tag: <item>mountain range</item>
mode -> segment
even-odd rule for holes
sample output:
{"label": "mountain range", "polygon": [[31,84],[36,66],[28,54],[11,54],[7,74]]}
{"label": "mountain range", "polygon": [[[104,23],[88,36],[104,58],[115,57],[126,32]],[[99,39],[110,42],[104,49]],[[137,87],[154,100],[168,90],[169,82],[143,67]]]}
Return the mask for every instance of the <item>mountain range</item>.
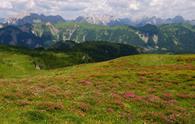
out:
{"label": "mountain range", "polygon": [[64,22],[69,21],[67,22],[85,23],[101,25],[112,26],[117,26],[126,25],[140,27],[138,26],[143,26],[147,24],[157,25],[170,24],[181,24],[188,23],[192,25],[195,25],[195,20],[187,20],[185,19],[181,16],[176,16],[173,18],[171,18],[165,19],[154,16],[152,17],[147,17],[137,20],[133,20],[130,18],[117,18],[113,16],[106,16],[108,15],[100,16],[78,16],[76,19],[70,20],[65,19],[59,15],[53,16],[47,16],[42,14],[30,13],[30,14],[23,17],[18,18],[12,17],[4,18],[0,18],[0,23],[4,23],[21,25],[28,24],[38,23],[40,22],[45,23],[49,22],[53,24],[55,23]]}
{"label": "mountain range", "polygon": [[84,17],[80,16],[74,20],[74,22],[83,23],[85,22],[86,23],[101,25],[113,26],[126,25],[140,27],[138,26],[143,26],[147,24],[157,25],[170,24],[181,24],[188,23],[194,25],[195,23],[195,21],[193,20],[186,20],[181,16],[176,16],[173,18],[164,19],[156,17],[157,16],[143,18],[139,20],[136,20],[136,21],[129,18],[116,18],[112,16],[108,16],[96,17],[97,16]]}
{"label": "mountain range", "polygon": [[55,16],[46,16],[42,14],[41,15],[33,13],[32,13],[28,16],[26,16],[21,19],[18,19],[16,22],[17,25],[31,24],[35,23],[44,22],[46,23],[47,22],[53,23],[64,22],[66,21],[60,16],[59,15]]}
{"label": "mountain range", "polygon": [[[0,33],[0,43],[2,44],[26,47],[33,48],[41,48],[39,47],[47,48],[51,47],[59,42],[65,42],[68,40],[74,41],[77,43],[81,43],[87,41],[93,42],[94,41],[107,41],[111,43],[119,43],[131,45],[138,47],[142,49],[147,52],[154,52],[187,53],[195,53],[195,26],[194,26],[180,16],[170,19],[165,20],[155,17],[151,18],[147,18],[140,23],[135,24],[138,26],[131,26],[128,23],[128,19],[120,19],[110,22],[108,18],[104,21],[99,20],[97,25],[95,19],[97,18],[87,18],[87,20],[83,17],[79,17],[74,21],[68,21],[59,16],[49,16],[34,14],[30,14],[32,15],[17,20],[12,24],[8,23],[1,26]],[[123,24],[119,23],[122,22]]]}

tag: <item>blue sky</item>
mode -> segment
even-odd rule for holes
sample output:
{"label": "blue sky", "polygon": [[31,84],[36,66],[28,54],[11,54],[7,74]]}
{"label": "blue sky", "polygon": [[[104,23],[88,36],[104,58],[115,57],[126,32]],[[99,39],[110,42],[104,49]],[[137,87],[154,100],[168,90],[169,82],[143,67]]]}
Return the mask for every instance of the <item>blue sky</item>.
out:
{"label": "blue sky", "polygon": [[0,6],[0,17],[17,16],[17,17],[26,15],[27,14],[34,12],[35,13],[42,13],[48,15],[60,15],[64,17],[66,19],[70,19],[74,18],[78,16],[87,16],[96,15],[100,16],[105,15],[120,17],[126,17],[130,18],[137,19],[145,17],[149,17],[154,16],[166,18],[171,17],[178,15],[182,15],[184,17],[188,19],[195,19],[195,0],[2,0]]}

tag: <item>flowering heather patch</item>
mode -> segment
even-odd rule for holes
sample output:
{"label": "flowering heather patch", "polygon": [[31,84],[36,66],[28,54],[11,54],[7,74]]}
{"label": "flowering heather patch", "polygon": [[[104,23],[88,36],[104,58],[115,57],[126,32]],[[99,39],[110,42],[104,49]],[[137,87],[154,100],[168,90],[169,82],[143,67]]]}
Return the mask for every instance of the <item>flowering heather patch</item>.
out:
{"label": "flowering heather patch", "polygon": [[186,93],[180,93],[176,95],[178,96],[177,97],[184,99],[191,99],[195,98],[195,95],[191,95]]}
{"label": "flowering heather patch", "polygon": [[172,100],[173,99],[173,95],[170,93],[164,93],[162,96],[163,99],[166,100]]}
{"label": "flowering heather patch", "polygon": [[83,80],[79,82],[83,85],[90,85],[91,83],[91,81],[87,80]]}
{"label": "flowering heather patch", "polygon": [[157,102],[161,101],[161,98],[158,96],[152,95],[150,95],[145,98],[145,99],[150,102]]}
{"label": "flowering heather patch", "polygon": [[138,101],[139,102],[144,101],[144,96],[140,96],[136,95],[134,99],[133,97],[133,101]]}
{"label": "flowering heather patch", "polygon": [[155,82],[162,82],[163,80],[157,77],[158,78],[155,77],[153,77],[149,79],[150,81]]}
{"label": "flowering heather patch", "polygon": [[145,77],[151,74],[152,73],[144,71],[142,72],[138,72],[138,76]]}
{"label": "flowering heather patch", "polygon": [[25,98],[25,95],[20,92],[15,92],[17,93],[6,93],[2,96],[6,99],[9,100],[16,100]]}
{"label": "flowering heather patch", "polygon": [[146,77],[141,76],[140,78],[139,76],[139,80],[138,83],[145,83],[147,79]]}
{"label": "flowering heather patch", "polygon": [[176,111],[182,113],[184,113],[188,110],[185,108],[180,106],[176,106],[175,109]]}
{"label": "flowering heather patch", "polygon": [[57,97],[58,96],[63,96],[63,92],[64,93],[62,89],[56,86],[52,86],[47,88],[46,88],[44,92],[51,96]]}
{"label": "flowering heather patch", "polygon": [[128,99],[132,101],[138,102],[139,101],[143,101],[144,99],[144,97],[142,96],[136,95],[135,93],[129,92],[125,92],[123,95],[124,98],[128,100]]}
{"label": "flowering heather patch", "polygon": [[124,106],[123,101],[121,95],[120,95],[116,93],[112,93],[112,97],[113,101],[112,99],[113,102],[112,103],[120,107],[120,108],[124,108]]}
{"label": "flowering heather patch", "polygon": [[114,111],[114,109],[110,108],[108,108],[107,111],[109,113],[113,113]]}
{"label": "flowering heather patch", "polygon": [[165,123],[165,121],[164,121],[166,117],[162,112],[145,112],[141,114],[141,117],[144,118],[146,124],[147,123],[153,123],[158,122],[156,123],[163,122]]}
{"label": "flowering heather patch", "polygon": [[178,104],[177,100],[173,99],[172,100],[164,101],[164,103],[166,106],[177,105],[178,105]]}
{"label": "flowering heather patch", "polygon": [[132,113],[128,112],[121,112],[120,114],[121,118],[125,118],[125,121],[126,119],[128,123],[132,123],[133,117]]}
{"label": "flowering heather patch", "polygon": [[120,95],[116,93],[112,93],[112,97],[115,99],[121,99],[121,96]]}
{"label": "flowering heather patch", "polygon": [[173,86],[173,84],[169,82],[168,82],[163,85],[167,88],[168,88],[172,86]]}
{"label": "flowering heather patch", "polygon": [[123,97],[127,99],[130,98],[135,98],[136,96],[134,93],[130,92],[125,92],[123,95]]}
{"label": "flowering heather patch", "polygon": [[123,101],[119,99],[115,99],[112,104],[116,105],[122,109],[124,109],[124,105]]}
{"label": "flowering heather patch", "polygon": [[42,103],[37,103],[36,105],[39,109],[44,110],[52,111],[57,110],[63,110],[64,108],[64,107],[63,103],[59,103],[49,102],[40,102]]}
{"label": "flowering heather patch", "polygon": [[157,92],[156,89],[152,88],[149,88],[148,91],[148,93],[153,93]]}
{"label": "flowering heather patch", "polygon": [[24,106],[31,105],[33,103],[31,101],[21,100],[17,101],[16,104],[20,106]]}
{"label": "flowering heather patch", "polygon": [[78,103],[78,107],[80,110],[81,111],[85,113],[90,111],[91,107],[89,104],[83,102],[79,102],[81,103]]}

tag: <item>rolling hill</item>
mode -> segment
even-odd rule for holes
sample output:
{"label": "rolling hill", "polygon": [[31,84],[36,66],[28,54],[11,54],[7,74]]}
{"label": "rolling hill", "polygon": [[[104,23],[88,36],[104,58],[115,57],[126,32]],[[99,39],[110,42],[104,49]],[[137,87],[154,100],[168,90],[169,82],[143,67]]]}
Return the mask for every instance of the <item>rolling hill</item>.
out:
{"label": "rolling hill", "polygon": [[[37,49],[28,49],[19,47],[15,47],[5,46],[0,45],[0,76],[1,78],[9,76],[19,76],[32,74],[37,72],[37,70],[46,70],[59,68],[69,66],[85,63],[89,63],[93,62],[102,61],[113,59],[118,57],[130,55],[139,54],[140,52],[137,48],[133,47],[134,46],[113,43],[101,42],[102,43],[94,42],[90,42],[82,43],[78,44],[72,41],[67,41],[65,45],[65,43],[60,43],[56,44],[51,48],[46,50],[41,48]],[[69,47],[72,46],[71,48]]]}

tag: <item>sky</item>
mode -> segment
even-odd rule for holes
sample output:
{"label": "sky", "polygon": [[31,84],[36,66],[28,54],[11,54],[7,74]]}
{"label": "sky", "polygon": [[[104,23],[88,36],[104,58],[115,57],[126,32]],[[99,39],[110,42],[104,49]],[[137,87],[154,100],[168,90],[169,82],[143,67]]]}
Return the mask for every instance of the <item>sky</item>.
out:
{"label": "sky", "polygon": [[21,17],[30,13],[36,13],[50,15],[60,15],[66,19],[73,19],[79,16],[112,16],[122,18],[126,18],[139,19],[145,17],[150,17],[155,16],[163,18],[167,18],[172,17],[179,15],[180,15],[187,19],[195,19],[195,0],[2,0],[0,6],[0,17],[6,18],[7,17]]}

